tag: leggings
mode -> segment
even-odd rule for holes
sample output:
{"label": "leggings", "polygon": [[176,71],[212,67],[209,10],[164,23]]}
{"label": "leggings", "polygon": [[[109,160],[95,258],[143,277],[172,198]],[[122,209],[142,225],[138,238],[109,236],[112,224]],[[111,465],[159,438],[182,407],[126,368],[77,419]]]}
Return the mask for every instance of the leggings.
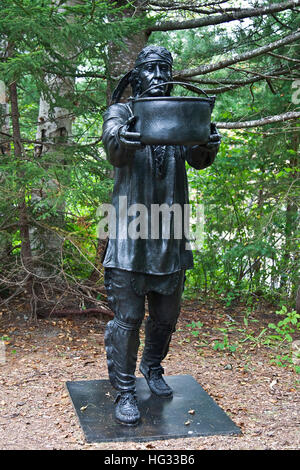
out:
{"label": "leggings", "polygon": [[[181,300],[184,284],[185,274],[184,269],[175,275],[156,276],[144,274],[142,279],[143,291],[138,291],[135,286],[135,281],[140,279],[133,272],[108,267],[105,271],[105,283],[110,307],[114,313],[114,319],[107,324],[105,335],[105,343],[109,376],[112,386],[119,391],[135,390],[135,373],[138,349],[140,344],[139,335],[140,328],[145,315],[145,301],[147,297],[149,314],[145,327],[145,345],[142,357],[141,367],[145,373],[155,367],[159,367],[168,351],[172,334],[175,330],[180,311]],[[164,287],[162,295],[162,284]]]}

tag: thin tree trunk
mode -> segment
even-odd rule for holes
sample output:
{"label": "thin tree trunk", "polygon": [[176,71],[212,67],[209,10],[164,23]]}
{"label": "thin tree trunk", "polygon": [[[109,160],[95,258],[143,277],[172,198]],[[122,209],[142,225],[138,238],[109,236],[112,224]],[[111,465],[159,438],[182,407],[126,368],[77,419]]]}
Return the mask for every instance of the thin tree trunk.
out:
{"label": "thin tree trunk", "polygon": [[[65,206],[64,200],[57,206],[57,196],[60,192],[59,183],[54,177],[47,180],[41,181],[40,186],[33,189],[31,196],[32,204],[40,210],[36,212],[37,218],[36,223],[31,226],[30,233],[31,248],[35,259],[35,273],[42,278],[46,278],[53,275],[60,263],[62,243],[62,239],[53,227],[63,227]],[[69,141],[72,131],[72,116],[69,109],[58,107],[51,107],[50,100],[41,94],[40,101],[36,139],[39,142],[43,142],[35,146],[35,158],[40,159],[47,154],[47,165],[55,164],[59,163],[64,164],[64,151]],[[54,97],[57,95],[64,96],[72,94],[74,86],[74,80],[69,77],[61,77],[49,74],[44,77],[50,93]],[[55,209],[56,213],[39,223],[39,216],[43,214],[43,207]],[[81,3],[77,0],[69,0],[64,2],[60,9],[63,11],[66,5],[71,6]],[[70,51],[66,49],[66,59]],[[57,0],[52,3],[57,4]]]}
{"label": "thin tree trunk", "polygon": [[[293,191],[288,195],[288,199],[286,207],[285,234],[285,242],[283,258],[284,260],[284,266],[288,271],[290,265],[294,262],[293,257],[297,258],[296,249],[296,240],[295,242],[297,227],[297,220],[298,210],[297,201]],[[299,145],[299,133],[293,132],[291,140],[291,149],[294,155],[290,158],[289,167],[295,171],[290,173],[291,177],[291,183],[293,184],[298,176],[297,172],[298,164],[298,158],[297,154]],[[297,286],[293,285],[293,275],[292,277],[286,273],[282,273],[280,285],[288,291],[297,289]]]}
{"label": "thin tree trunk", "polygon": [[[40,208],[37,214],[37,223],[31,226],[30,231],[31,246],[36,262],[36,274],[41,276],[46,277],[52,274],[59,262],[61,255],[62,238],[51,227],[59,227],[63,226],[65,205],[63,201],[58,206],[56,196],[60,192],[59,183],[56,179],[51,178],[46,181],[41,181],[40,187],[34,188],[31,195],[32,204]],[[48,165],[60,163],[64,164],[64,150],[68,144],[72,129],[72,117],[67,109],[55,107],[52,111],[49,102],[41,95],[38,122],[38,127],[36,137],[36,141],[48,143],[37,145],[35,148],[35,156],[37,160],[47,155]],[[53,94],[58,93],[62,96],[73,91],[73,80],[47,76],[45,79]],[[39,215],[42,215],[44,205],[49,211],[49,206],[56,209],[56,215],[43,219],[43,223],[39,224]]]}
{"label": "thin tree trunk", "polygon": [[[4,158],[10,155],[11,148],[10,144],[9,129],[9,125],[10,121],[9,116],[9,100],[5,83],[0,80],[0,158]],[[11,234],[6,231],[4,232],[0,232],[0,263],[7,259],[8,255],[11,251],[12,247],[12,240]],[[4,183],[6,177],[5,173],[0,173],[0,184]]]}
{"label": "thin tree trunk", "polygon": [[296,296],[296,311],[299,315],[300,313],[300,285],[299,285]]}
{"label": "thin tree trunk", "polygon": [[[114,43],[110,43],[108,48],[107,67],[107,103],[109,103],[111,95],[115,87],[124,74],[130,70],[134,66],[135,60],[139,52],[145,47],[149,34],[145,31],[140,31],[140,32],[129,37],[124,37],[123,43],[125,47],[120,47]],[[144,3],[144,0],[136,0],[131,2],[131,7],[123,11],[122,15],[126,17],[142,14],[141,8]],[[119,0],[112,2],[116,4],[116,7],[120,7],[128,5],[127,0]],[[124,99],[128,98],[132,90],[128,89],[125,90]]]}
{"label": "thin tree trunk", "polygon": [[[32,256],[29,235],[29,226],[28,213],[26,201],[26,186],[20,189],[19,196],[18,213],[19,211],[19,223],[21,243],[21,256],[24,268],[30,272],[32,265]],[[13,132],[14,154],[16,160],[22,160],[22,149],[20,128],[18,103],[17,88],[16,82],[12,82],[9,86],[10,99],[11,105],[11,116]],[[23,179],[24,175],[21,169],[18,176],[19,180]]]}
{"label": "thin tree trunk", "polygon": [[[0,80],[0,158],[9,157],[11,150],[10,131],[9,127],[10,123],[9,106],[9,102],[8,91],[5,82]],[[5,230],[0,232],[0,260],[1,264],[5,265],[8,257],[12,250],[12,235]],[[7,41],[0,41],[0,45],[1,51],[0,55],[1,59],[5,59],[7,52]],[[0,184],[4,183],[6,177],[5,172],[0,174]]]}
{"label": "thin tree trunk", "polygon": [[[107,88],[106,97],[107,95],[107,105],[109,105],[111,98],[111,94],[121,78],[134,67],[135,60],[140,51],[145,47],[148,38],[148,34],[146,31],[142,31],[129,37],[124,37],[123,43],[125,47],[121,47],[112,42],[108,46],[108,51],[106,64]],[[136,0],[131,3],[131,7],[122,12],[123,16],[129,16],[142,14],[140,8],[144,2],[141,0]],[[97,267],[99,264],[106,246],[105,240],[98,240],[97,254],[95,263]],[[124,92],[122,99],[123,102],[131,95],[131,89],[129,86]],[[117,8],[118,7],[129,5],[128,4],[127,0],[119,0],[115,3]],[[92,274],[91,279],[96,280],[98,276],[98,270],[95,270]],[[114,171],[111,171],[111,177],[113,178]]]}
{"label": "thin tree trunk", "polygon": [[9,127],[9,106],[7,93],[5,83],[0,80],[0,132],[1,130],[0,139],[0,155],[9,155],[10,153]]}

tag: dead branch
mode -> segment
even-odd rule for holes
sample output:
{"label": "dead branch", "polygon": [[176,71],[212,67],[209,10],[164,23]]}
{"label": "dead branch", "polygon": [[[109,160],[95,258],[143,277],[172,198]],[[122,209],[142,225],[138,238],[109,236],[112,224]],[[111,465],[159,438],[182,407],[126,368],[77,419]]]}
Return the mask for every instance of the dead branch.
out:
{"label": "dead branch", "polygon": [[268,52],[268,55],[281,59],[288,61],[297,62],[295,63],[300,63],[300,60],[293,58],[278,54],[272,52]]}
{"label": "dead branch", "polygon": [[279,40],[273,42],[264,46],[259,47],[251,51],[234,56],[228,59],[222,60],[214,64],[202,65],[193,69],[185,69],[174,73],[174,78],[176,79],[180,77],[187,77],[206,74],[218,70],[222,69],[234,64],[245,61],[264,54],[272,50],[291,43],[296,41],[300,39],[300,28],[294,33],[289,35]]}
{"label": "dead branch", "polygon": [[198,28],[211,25],[216,25],[233,21],[270,14],[294,8],[300,5],[300,0],[292,0],[274,4],[268,6],[251,8],[243,8],[238,11],[228,12],[214,16],[207,15],[199,18],[183,21],[162,21],[155,24],[148,29],[149,34],[154,31],[167,31],[189,29]]}
{"label": "dead branch", "polygon": [[[225,78],[221,77],[217,79],[202,78],[202,77],[195,78],[193,77],[189,79],[189,81],[201,84],[216,85],[238,85],[242,86],[266,79],[277,79],[289,81],[295,80],[296,77],[291,76],[293,75],[285,76],[285,75],[290,72],[300,68],[299,64],[289,67],[285,68],[281,67],[265,73],[259,73],[256,69],[255,71],[251,71],[244,69],[240,69],[229,67],[228,68],[235,71],[250,74],[254,76],[247,79],[239,79]],[[180,81],[180,76],[176,78]]]}
{"label": "dead branch", "polygon": [[114,315],[112,311],[108,309],[102,308],[88,308],[86,309],[77,310],[75,309],[69,309],[55,310],[51,312],[51,316],[62,315],[87,314],[91,314],[93,313],[106,315],[114,319]]}
{"label": "dead branch", "polygon": [[294,120],[300,118],[300,112],[289,112],[278,115],[271,116],[256,120],[240,122],[220,122],[216,123],[216,126],[221,129],[238,129],[252,127],[257,127],[267,125],[272,123],[283,122],[289,120]]}

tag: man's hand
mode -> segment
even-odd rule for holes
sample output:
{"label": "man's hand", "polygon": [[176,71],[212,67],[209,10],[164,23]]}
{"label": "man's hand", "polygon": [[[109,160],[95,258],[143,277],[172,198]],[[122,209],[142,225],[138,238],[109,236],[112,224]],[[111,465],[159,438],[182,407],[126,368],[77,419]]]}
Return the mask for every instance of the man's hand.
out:
{"label": "man's hand", "polygon": [[134,123],[136,118],[135,116],[131,116],[126,122],[124,125],[119,128],[118,133],[118,137],[121,144],[129,149],[140,149],[144,147],[140,140],[140,133],[136,132],[132,132],[131,133],[130,128]]}
{"label": "man's hand", "polygon": [[221,142],[222,137],[219,133],[214,123],[211,123],[211,134],[208,142],[206,145],[206,149],[210,151],[214,150],[217,151]]}

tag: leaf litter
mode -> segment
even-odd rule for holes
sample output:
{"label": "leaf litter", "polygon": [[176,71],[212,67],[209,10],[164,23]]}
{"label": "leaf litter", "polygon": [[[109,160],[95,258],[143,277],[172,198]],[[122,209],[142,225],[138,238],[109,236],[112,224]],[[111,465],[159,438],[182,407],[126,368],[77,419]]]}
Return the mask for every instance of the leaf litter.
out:
{"label": "leaf litter", "polygon": [[[0,321],[0,337],[4,336],[10,338],[6,347],[6,362],[0,365],[0,449],[137,449],[186,450],[217,449],[247,450],[260,449],[299,449],[299,376],[292,369],[280,367],[270,363],[270,347],[246,347],[232,352],[213,349],[214,341],[221,341],[222,335],[217,334],[220,328],[228,318],[221,304],[215,303],[211,309],[201,302],[185,301],[169,353],[164,362],[165,375],[190,374],[242,430],[241,436],[215,436],[151,441],[145,444],[133,442],[86,443],[65,386],[66,381],[108,379],[104,343],[104,333],[107,319],[94,315],[49,319],[38,319],[35,324],[29,322],[20,315],[13,317],[3,312]],[[193,336],[186,325],[192,322],[201,322],[200,334]],[[235,324],[242,326],[242,318],[238,308],[230,310],[230,316],[235,320]],[[259,319],[261,323],[270,321],[273,311],[263,310]],[[187,410],[186,427],[190,424],[196,410]],[[81,411],[85,412],[89,404],[83,404]],[[139,352],[140,361],[142,348]]]}

